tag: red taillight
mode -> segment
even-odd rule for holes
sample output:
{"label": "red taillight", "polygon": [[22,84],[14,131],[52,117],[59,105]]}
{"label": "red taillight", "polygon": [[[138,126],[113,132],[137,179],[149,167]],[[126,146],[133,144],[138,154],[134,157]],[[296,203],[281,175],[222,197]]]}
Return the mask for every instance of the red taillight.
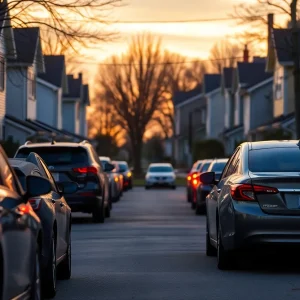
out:
{"label": "red taillight", "polygon": [[96,167],[92,166],[89,166],[87,167],[73,168],[73,171],[77,173],[84,174],[86,174],[91,173],[96,174],[98,173],[98,169]]}
{"label": "red taillight", "polygon": [[30,205],[26,204],[22,204],[17,207],[17,208],[20,213],[25,214],[29,214],[31,210],[31,209]]}
{"label": "red taillight", "polygon": [[265,186],[261,186],[248,184],[236,184],[231,186],[231,195],[234,200],[241,201],[256,201],[255,194],[275,194],[279,192],[276,188],[269,187]]}
{"label": "red taillight", "polygon": [[29,202],[31,206],[34,211],[38,211],[39,210],[41,206],[42,200],[41,198],[31,198],[30,197]]}

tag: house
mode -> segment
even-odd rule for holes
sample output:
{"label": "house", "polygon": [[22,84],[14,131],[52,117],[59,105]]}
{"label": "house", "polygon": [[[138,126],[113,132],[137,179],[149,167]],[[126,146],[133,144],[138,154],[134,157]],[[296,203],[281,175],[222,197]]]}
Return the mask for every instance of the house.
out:
{"label": "house", "polygon": [[221,90],[221,74],[205,74],[203,82],[203,90],[207,105],[206,130],[206,137],[212,139],[219,139],[220,135],[224,129],[224,124],[225,102]]}
{"label": "house", "polygon": [[256,136],[252,134],[253,130],[265,123],[273,119],[273,98],[272,96],[273,78],[272,74],[265,72],[266,62],[265,58],[254,57],[252,62],[238,62],[233,84],[236,86],[235,93],[235,126],[243,125],[243,134],[246,140],[256,141]]}
{"label": "house", "polygon": [[90,104],[89,96],[89,92],[88,85],[84,85],[82,79],[82,73],[80,73],[76,79],[73,75],[67,75],[68,81],[68,93],[63,95],[63,106],[62,110],[63,116],[63,129],[74,134],[87,136],[86,106]]}
{"label": "house", "polygon": [[41,45],[40,34],[40,30],[37,26],[30,28],[13,28],[12,31],[13,35],[12,38],[15,44],[16,53],[16,57],[7,59],[6,107],[5,126],[5,132],[4,136],[6,140],[11,135],[16,142],[23,143],[26,141],[27,137],[41,130],[40,128],[34,125],[32,126],[27,120],[36,120],[36,78],[38,73],[43,73],[45,68]]}
{"label": "house", "polygon": [[7,4],[3,2],[0,5],[0,140],[3,140],[5,128],[4,124],[6,108],[6,100],[7,80],[6,75],[7,77],[6,65],[7,67],[7,59],[16,59],[16,49],[14,40],[13,36],[13,32],[9,16]]}
{"label": "house", "polygon": [[36,120],[58,129],[62,129],[62,95],[68,93],[68,82],[66,72],[65,56],[61,55],[44,55],[45,73],[38,74],[37,81],[37,92],[36,100],[37,104]]}
{"label": "house", "polygon": [[186,164],[187,163],[191,164],[192,160],[191,153],[193,142],[197,140],[204,139],[206,136],[206,131],[205,127],[206,121],[206,100],[203,93],[202,85],[198,85],[197,87],[190,91],[179,91],[174,93],[173,97],[175,116],[175,158],[178,163]]}

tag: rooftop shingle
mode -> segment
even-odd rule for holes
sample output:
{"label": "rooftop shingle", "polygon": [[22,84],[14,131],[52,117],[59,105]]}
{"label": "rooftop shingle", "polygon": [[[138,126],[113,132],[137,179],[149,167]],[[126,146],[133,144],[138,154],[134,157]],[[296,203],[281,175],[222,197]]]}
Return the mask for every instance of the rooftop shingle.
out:
{"label": "rooftop shingle", "polygon": [[197,87],[192,90],[188,91],[178,91],[174,93],[173,98],[174,105],[177,105],[182,103],[189,99],[199,95],[202,93],[202,85],[198,85]]}
{"label": "rooftop shingle", "polygon": [[221,75],[219,74],[205,74],[204,77],[204,93],[208,93],[217,89],[220,88],[221,84]]}

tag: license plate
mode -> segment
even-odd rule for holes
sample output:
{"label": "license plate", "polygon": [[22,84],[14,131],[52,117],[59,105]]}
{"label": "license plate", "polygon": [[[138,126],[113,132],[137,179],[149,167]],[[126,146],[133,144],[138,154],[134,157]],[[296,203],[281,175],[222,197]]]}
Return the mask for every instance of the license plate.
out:
{"label": "license plate", "polygon": [[52,173],[52,175],[55,181],[58,182],[59,180],[59,173]]}

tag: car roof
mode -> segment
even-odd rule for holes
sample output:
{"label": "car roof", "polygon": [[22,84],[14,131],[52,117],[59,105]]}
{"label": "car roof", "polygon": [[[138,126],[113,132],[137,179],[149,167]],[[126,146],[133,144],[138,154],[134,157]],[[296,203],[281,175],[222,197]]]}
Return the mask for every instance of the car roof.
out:
{"label": "car roof", "polygon": [[202,161],[203,165],[205,163],[210,163],[214,161],[214,159],[206,159]]}
{"label": "car roof", "polygon": [[39,171],[39,168],[34,164],[30,162],[28,162],[24,159],[9,159],[9,162],[11,166],[15,169],[18,169],[22,171],[26,176],[31,174],[33,170]]}
{"label": "car roof", "polygon": [[111,161],[110,157],[104,156],[99,156],[100,161],[101,160],[104,160]]}
{"label": "car roof", "polygon": [[127,164],[127,162],[125,161],[114,161],[117,163]]}
{"label": "car roof", "polygon": [[57,142],[53,143],[49,142],[44,142],[46,143],[27,143],[19,147],[19,149],[24,148],[28,148],[45,147],[83,147],[91,144],[87,143],[83,143],[67,142]]}
{"label": "car roof", "polygon": [[211,163],[223,163],[221,162],[226,163],[228,160],[228,158],[219,158],[221,159],[216,159]]}
{"label": "car roof", "polygon": [[169,163],[152,163],[150,164],[148,165],[150,166],[173,166]]}
{"label": "car roof", "polygon": [[268,141],[252,142],[248,143],[249,145],[249,150],[267,149],[278,148],[283,148],[298,147],[299,149],[298,142],[299,144],[299,140],[271,140],[273,141]]}

